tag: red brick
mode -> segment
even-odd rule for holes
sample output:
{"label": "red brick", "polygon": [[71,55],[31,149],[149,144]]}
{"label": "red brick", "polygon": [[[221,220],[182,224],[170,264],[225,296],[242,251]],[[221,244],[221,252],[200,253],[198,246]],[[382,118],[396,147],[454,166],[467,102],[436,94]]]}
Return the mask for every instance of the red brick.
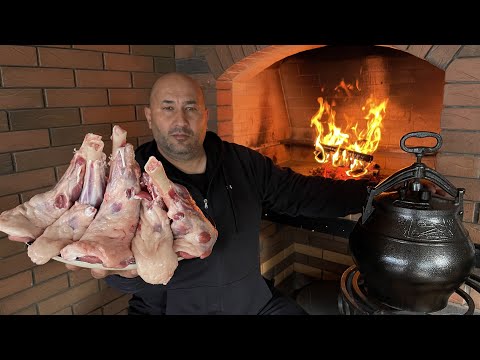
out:
{"label": "red brick", "polygon": [[476,244],[480,244],[480,224],[464,223],[465,228],[469,233],[470,239]]}
{"label": "red brick", "polygon": [[[14,153],[13,155],[17,171],[21,171],[37,169],[60,165],[69,163],[74,155],[73,146],[54,147],[44,149],[20,152]],[[78,144],[79,149],[80,144]]]}
{"label": "red brick", "polygon": [[80,69],[102,69],[103,65],[102,54],[97,52],[80,50],[66,49],[39,48],[39,55],[40,65],[44,67],[69,68]]}
{"label": "red brick", "polygon": [[480,179],[472,179],[456,177],[446,176],[447,180],[449,180],[454,186],[458,188],[462,188],[466,189],[464,200],[467,201],[480,202]]}
{"label": "red brick", "polygon": [[127,72],[109,71],[77,70],[74,72],[76,73],[77,85],[79,87],[104,88],[128,88],[132,87],[130,73]]}
{"label": "red brick", "polygon": [[36,189],[20,193],[20,199],[22,203],[29,201],[31,198],[38,194],[47,192],[47,191],[51,190],[54,186],[54,185],[51,186],[38,188]]}
{"label": "red brick", "polygon": [[476,130],[475,131],[480,130],[480,123],[478,120],[480,117],[480,108],[444,108],[441,117],[441,125],[442,129]]}
{"label": "red brick", "polygon": [[35,47],[20,46],[4,45],[0,45],[0,65],[7,65],[30,66],[34,66],[38,65],[36,51]]}
{"label": "red brick", "polygon": [[38,315],[37,309],[35,304],[28,307],[17,312],[13,313],[13,315]]}
{"label": "red brick", "polygon": [[225,121],[223,122],[218,122],[217,125],[218,126],[217,131],[218,135],[222,137],[224,136],[233,135],[233,123],[230,121]]}
{"label": "red brick", "polygon": [[112,54],[104,53],[105,63],[105,69],[109,70],[132,71],[136,71],[153,72],[153,59],[150,57],[132,55],[128,55]]}
{"label": "red brick", "polygon": [[99,135],[101,135],[103,140],[108,139],[111,135],[111,124],[99,124],[97,125],[84,125],[72,127],[67,127],[57,128],[51,129],[51,140],[53,146],[57,146],[71,144],[75,144],[82,143],[86,134],[89,133],[93,133]]}
{"label": "red brick", "polygon": [[73,72],[73,70],[63,69],[32,68],[8,67],[4,67],[2,70],[2,75],[4,87],[39,87],[43,88],[50,87],[71,87],[75,86]]}
{"label": "red brick", "polygon": [[143,137],[139,137],[138,140],[138,146],[142,145],[143,144],[152,140],[153,140],[153,136],[145,136]]}
{"label": "red brick", "polygon": [[208,51],[205,55],[205,57],[208,63],[210,69],[215,78],[217,79],[223,74],[224,70],[217,54],[216,51]]}
{"label": "red brick", "polygon": [[475,155],[480,153],[480,133],[476,132],[452,131],[446,130],[442,132],[442,138],[443,140],[442,151],[446,152],[450,152]]}
{"label": "red brick", "polygon": [[0,153],[5,152],[9,152],[14,151],[48,147],[50,143],[48,132],[49,131],[45,129],[43,130],[15,131],[0,133]]}
{"label": "red brick", "polygon": [[133,87],[136,88],[145,88],[150,89],[161,74],[155,73],[133,73]]}
{"label": "red brick", "polygon": [[61,274],[67,273],[69,271],[66,267],[64,263],[53,260],[51,260],[45,264],[38,266],[33,269],[34,279],[36,285],[47,280],[57,276]]}
{"label": "red brick", "polygon": [[116,122],[135,121],[135,110],[133,106],[110,106],[108,107],[90,107],[81,109],[82,121],[84,124],[88,124],[111,123]]}
{"label": "red brick", "polygon": [[90,269],[79,269],[81,270],[71,271],[68,273],[71,287],[74,287],[91,279],[92,279],[92,277]]}
{"label": "red brick", "polygon": [[480,106],[480,84],[446,84],[444,88],[444,106]]}
{"label": "red brick", "polygon": [[8,296],[20,291],[28,288],[33,285],[32,274],[29,270],[24,272],[20,273],[10,277],[0,280],[0,299]]}
{"label": "red brick", "polygon": [[73,45],[73,47],[77,49],[90,50],[103,52],[124,53],[129,53],[130,49],[129,45]]}
{"label": "red brick", "polygon": [[140,121],[146,120],[145,111],[145,106],[141,105],[143,106],[135,106],[136,115],[136,119]]}
{"label": "red brick", "polygon": [[480,178],[480,158],[476,156],[472,155],[471,156],[463,154],[447,154],[439,153],[436,157],[436,170],[444,175],[473,178]]}
{"label": "red brick", "polygon": [[4,279],[13,275],[30,269],[36,266],[30,259],[27,254],[26,249],[22,253],[5,258],[0,260],[0,279]]}
{"label": "red brick", "polygon": [[87,315],[95,315],[93,316],[98,315],[96,316],[100,315],[103,315],[102,308],[98,308],[86,314]]}
{"label": "red brick", "polygon": [[445,80],[448,82],[477,82],[480,76],[480,58],[474,57],[476,58],[461,58],[454,60],[446,70],[445,75]]}
{"label": "red brick", "polygon": [[79,110],[76,108],[63,108],[59,109],[46,109],[28,110],[10,111],[10,119],[12,130],[46,129],[54,127],[74,125],[80,124],[80,119]]}
{"label": "red brick", "polygon": [[61,48],[67,48],[65,49],[72,48],[72,45],[41,45],[39,46],[46,47]]}
{"label": "red brick", "polygon": [[463,221],[468,222],[477,222],[476,219],[477,214],[476,211],[476,202],[464,201],[464,210]]}
{"label": "red brick", "polygon": [[149,89],[111,89],[109,91],[110,105],[120,105],[141,104],[149,104],[149,97],[150,93]]}
{"label": "red brick", "polygon": [[43,103],[42,90],[38,89],[0,89],[0,108],[5,109],[33,108],[38,108],[43,107]]}
{"label": "red brick", "polygon": [[103,306],[103,314],[106,315],[114,315],[123,310],[128,308],[128,303],[131,297],[131,295],[130,294],[126,294],[122,296],[107,304]]}
{"label": "red brick", "polygon": [[108,287],[103,289],[99,292],[92,295],[80,301],[73,305],[73,310],[75,315],[81,315],[86,314],[100,307],[104,304],[108,303],[122,295],[118,290]]}
{"label": "red brick", "polygon": [[141,55],[161,57],[174,57],[174,45],[131,45],[131,53],[137,55]]}
{"label": "red brick", "polygon": [[233,59],[230,51],[228,45],[216,45],[215,48],[219,59],[221,63],[224,70],[224,71],[234,64],[234,60]]}
{"label": "red brick", "polygon": [[57,182],[63,176],[68,167],[68,165],[63,165],[61,166],[55,167],[55,171]]}
{"label": "red brick", "polygon": [[7,113],[4,111],[0,111],[0,132],[8,131],[9,129],[8,121],[7,117]]}
{"label": "red brick", "polygon": [[432,45],[410,45],[408,49],[407,50],[409,53],[422,59],[425,58],[426,55],[430,49],[431,49]]}
{"label": "red brick", "polygon": [[232,82],[230,81],[218,81],[217,80],[216,85],[217,90],[231,90],[232,88]]}
{"label": "red brick", "polygon": [[461,57],[473,57],[480,56],[480,45],[463,45],[463,46],[458,56]]}
{"label": "red brick", "polygon": [[16,294],[0,301],[0,314],[10,314],[42,300],[50,297],[53,295],[63,291],[68,288],[68,283],[66,275],[61,276]]}
{"label": "red brick", "polygon": [[149,129],[147,121],[137,121],[133,122],[129,122],[117,124],[119,125],[125,130],[126,130],[129,137],[147,136],[151,135],[151,130]]}
{"label": "red brick", "polygon": [[73,315],[73,310],[71,306],[70,306],[51,314],[54,315]]}
{"label": "red brick", "polygon": [[[6,210],[11,209],[15,207],[20,204],[19,200],[18,195],[10,195],[6,196],[0,197],[0,213]],[[1,257],[1,253],[0,255]]]}
{"label": "red brick", "polygon": [[83,299],[94,293],[98,292],[98,280],[92,278],[92,280],[58,294],[37,304],[39,312],[39,314],[51,314],[64,308],[67,306]]}
{"label": "red brick", "polygon": [[217,93],[217,105],[220,106],[232,106],[232,94],[231,90],[218,90]]}
{"label": "red brick", "polygon": [[194,46],[192,45],[175,45],[175,58],[178,59],[190,58],[194,56],[195,51],[194,50]]}
{"label": "red brick", "polygon": [[3,232],[0,232],[0,259],[2,259],[25,251],[25,244],[21,242],[13,241],[7,239],[9,238],[5,237],[2,237]]}
{"label": "red brick", "polygon": [[217,109],[217,120],[220,121],[224,121],[228,120],[231,121],[233,117],[233,110],[231,106],[219,106]]}
{"label": "red brick", "polygon": [[8,154],[0,154],[0,175],[8,174],[13,172],[13,164],[11,156],[11,154],[6,153]]}
{"label": "red brick", "polygon": [[44,169],[29,171],[21,173],[17,173],[1,176],[0,177],[0,196],[11,194],[34,189],[51,185],[55,184],[55,179],[54,172],[52,168],[47,168],[49,169]]}
{"label": "red brick", "polygon": [[457,53],[461,46],[462,45],[434,45],[428,54],[425,59],[434,65],[441,69],[445,69],[451,61],[456,53]]}
{"label": "red brick", "polygon": [[47,107],[60,107],[83,106],[99,106],[108,104],[107,90],[103,89],[45,89],[46,97],[46,101]]}

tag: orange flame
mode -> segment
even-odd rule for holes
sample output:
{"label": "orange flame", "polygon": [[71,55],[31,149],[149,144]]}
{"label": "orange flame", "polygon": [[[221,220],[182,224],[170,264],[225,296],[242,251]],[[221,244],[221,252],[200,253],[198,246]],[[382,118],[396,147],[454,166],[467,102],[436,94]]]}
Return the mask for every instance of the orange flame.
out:
{"label": "orange flame", "polygon": [[[334,167],[348,167],[346,174],[353,177],[359,177],[368,172],[367,168],[370,162],[361,159],[361,156],[354,156],[359,154],[370,155],[374,153],[378,147],[381,137],[382,121],[386,113],[386,107],[388,102],[388,98],[380,102],[369,96],[361,110],[367,114],[363,117],[366,121],[365,128],[359,130],[359,123],[357,122],[352,126],[347,125],[344,130],[337,126],[335,120],[336,112],[328,102],[321,97],[317,99],[319,104],[319,108],[315,115],[311,118],[311,124],[316,126],[317,134],[315,145],[315,160],[320,163],[327,163],[329,160]],[[347,96],[351,96],[351,91],[355,88],[351,85],[347,84],[342,80],[335,90],[341,89],[344,90]],[[359,89],[358,80],[355,87]],[[322,117],[326,117],[326,121],[322,121]]]}

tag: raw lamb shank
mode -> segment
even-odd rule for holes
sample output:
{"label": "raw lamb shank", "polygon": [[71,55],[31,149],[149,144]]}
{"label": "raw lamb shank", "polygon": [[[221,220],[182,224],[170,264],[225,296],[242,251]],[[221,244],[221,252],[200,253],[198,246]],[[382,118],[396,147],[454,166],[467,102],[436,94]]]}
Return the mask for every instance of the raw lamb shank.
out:
{"label": "raw lamb shank", "polygon": [[34,240],[42,234],[47,227],[53,223],[65,213],[79,197],[82,190],[86,168],[86,153],[88,145],[88,139],[87,136],[79,150],[74,152],[74,155],[67,170],[54,188],[44,193],[38,194],[31,198],[30,200],[0,214],[0,230],[9,235],[9,239],[14,241],[27,242]]}
{"label": "raw lamb shank", "polygon": [[162,284],[166,285],[171,278],[178,265],[178,258],[173,248],[173,235],[170,226],[170,220],[167,215],[166,207],[160,196],[158,191],[148,175],[145,172],[142,177],[144,183],[147,187],[151,197],[142,198],[142,203],[140,213],[140,219],[135,236],[132,241],[132,250],[137,266],[137,274],[145,281],[152,284]]}
{"label": "raw lamb shank", "polygon": [[69,261],[78,260],[90,263],[99,263],[108,268],[122,269],[134,261],[131,249],[131,243],[135,233],[139,219],[140,200],[136,195],[140,190],[140,168],[134,157],[134,149],[132,144],[126,143],[126,131],[116,125],[113,130],[112,139],[114,146],[110,163],[110,172],[103,200],[96,216],[81,239],[63,248],[60,253],[63,258]]}
{"label": "raw lamb shank", "polygon": [[173,250],[180,256],[186,259],[190,259],[196,257],[203,259],[209,256],[216,241],[219,233],[198,207],[185,187],[170,181],[167,177],[162,164],[153,156],[151,156],[145,166],[145,171],[151,178],[158,190],[162,199],[168,208],[168,217],[172,220],[171,227],[174,238]]}
{"label": "raw lamb shank", "polygon": [[86,145],[86,169],[82,191],[79,200],[57,220],[51,225],[47,227],[42,235],[36,239],[34,243],[28,247],[28,255],[33,262],[39,265],[45,264],[53,257],[58,255],[62,248],[81,238],[92,221],[102,201],[106,185],[106,155],[103,151],[104,145],[100,135],[91,134],[87,134],[84,141]]}

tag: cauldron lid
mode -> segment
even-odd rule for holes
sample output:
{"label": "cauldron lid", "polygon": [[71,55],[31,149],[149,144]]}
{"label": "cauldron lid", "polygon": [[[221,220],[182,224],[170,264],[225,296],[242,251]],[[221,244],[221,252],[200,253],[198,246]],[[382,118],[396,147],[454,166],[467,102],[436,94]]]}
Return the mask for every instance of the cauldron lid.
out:
{"label": "cauldron lid", "polygon": [[453,198],[448,198],[432,194],[427,190],[423,191],[409,191],[402,195],[399,191],[385,192],[376,196],[373,201],[373,206],[376,208],[383,208],[386,210],[392,210],[397,208],[420,210],[426,210],[430,211],[434,210],[445,211],[456,211],[458,206]]}

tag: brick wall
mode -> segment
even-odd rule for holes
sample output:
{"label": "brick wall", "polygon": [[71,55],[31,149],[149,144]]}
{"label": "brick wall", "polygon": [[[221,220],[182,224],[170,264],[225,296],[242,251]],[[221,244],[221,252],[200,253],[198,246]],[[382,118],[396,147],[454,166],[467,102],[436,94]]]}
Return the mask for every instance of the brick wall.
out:
{"label": "brick wall", "polygon": [[[128,131],[128,141],[137,146],[152,138],[143,114],[143,107],[148,101],[149,89],[159,74],[175,70],[174,45],[62,45],[22,46],[0,45],[0,212],[11,208],[52,187],[63,174],[73,154],[73,149],[79,147],[86,133],[91,132],[102,135],[106,145],[104,150],[108,155],[111,151],[111,143],[109,139],[113,125],[119,124]],[[124,314],[129,297],[107,287],[103,281],[92,278],[88,270],[73,272],[67,271],[64,264],[53,261],[39,267],[31,262],[22,243],[10,241],[0,231],[0,314]]]}

